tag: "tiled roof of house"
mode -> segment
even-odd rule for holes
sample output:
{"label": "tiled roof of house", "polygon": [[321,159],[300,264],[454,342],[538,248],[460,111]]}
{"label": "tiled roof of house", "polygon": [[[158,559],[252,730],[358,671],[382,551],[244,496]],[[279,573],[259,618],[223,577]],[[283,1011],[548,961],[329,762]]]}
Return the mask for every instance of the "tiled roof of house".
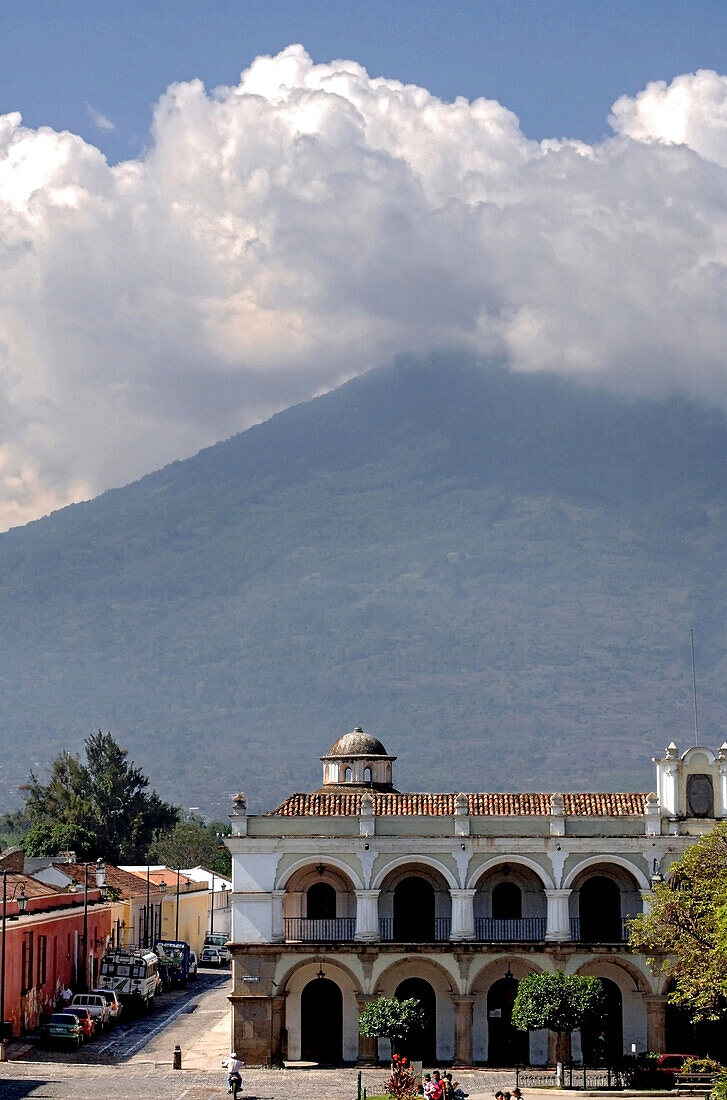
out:
{"label": "tiled roof of house", "polygon": [[[123,870],[108,862],[105,866],[105,879],[106,885],[120,892],[121,897],[128,898],[142,895],[146,893],[146,882],[136,875]],[[69,864],[63,863],[54,865],[75,882],[82,886],[84,882],[84,863]],[[96,889],[95,865],[90,863],[88,871],[88,879],[89,889]]]}
{"label": "tiled roof of house", "polygon": [[63,893],[62,888],[42,882],[32,877],[22,873],[8,872],[7,879],[7,886],[8,900],[13,900],[21,891],[28,898],[44,897]]}
{"label": "tiled roof of house", "polygon": [[[607,792],[603,793],[563,793],[564,814],[574,816],[615,817],[642,816],[645,811],[646,793]],[[357,816],[360,812],[362,791],[338,792],[293,793],[267,816]],[[475,816],[549,816],[551,795],[546,793],[469,793],[467,797],[469,814]],[[372,791],[373,814],[383,816],[413,815],[432,816],[454,815],[456,793],[383,793]]]}

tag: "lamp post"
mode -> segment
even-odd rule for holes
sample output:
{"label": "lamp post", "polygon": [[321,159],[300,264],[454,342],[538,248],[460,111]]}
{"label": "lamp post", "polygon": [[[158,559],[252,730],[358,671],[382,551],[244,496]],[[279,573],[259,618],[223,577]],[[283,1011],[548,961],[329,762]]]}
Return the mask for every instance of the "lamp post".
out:
{"label": "lamp post", "polygon": [[167,888],[167,884],[162,880],[157,884],[159,892],[162,896],[159,906],[159,918],[158,939],[162,939],[162,928],[163,906],[163,897]]}
{"label": "lamp post", "polygon": [[[8,871],[3,868],[2,933],[2,942],[0,950],[0,1062],[7,1061],[5,1019],[5,984],[6,950],[7,890],[7,879]],[[23,891],[23,885],[22,881],[17,884],[10,900],[15,900],[21,916],[26,910],[28,900]],[[21,893],[16,896],[18,885]]]}
{"label": "lamp post", "polygon": [[[148,949],[150,945],[149,940],[149,919],[150,897],[150,865],[148,860],[147,865],[146,890],[146,902],[144,928],[144,947]],[[153,927],[152,929],[152,936],[153,934]]]}
{"label": "lamp post", "polygon": [[[86,862],[84,865],[84,901],[83,924],[83,951],[82,955],[83,965],[82,992],[88,992],[88,969],[87,965],[88,953],[87,949],[88,937],[88,869],[92,864]],[[95,873],[97,887],[100,889],[105,885],[105,865],[103,860],[100,856],[95,863],[96,872]]]}
{"label": "lamp post", "polygon": [[210,922],[210,933],[212,934],[214,931],[214,910],[215,898],[214,893],[215,879],[215,875],[212,871],[211,886],[211,899]]}
{"label": "lamp post", "polygon": [[176,897],[175,935],[175,940],[179,940],[179,915],[180,893],[180,868],[177,868]]}

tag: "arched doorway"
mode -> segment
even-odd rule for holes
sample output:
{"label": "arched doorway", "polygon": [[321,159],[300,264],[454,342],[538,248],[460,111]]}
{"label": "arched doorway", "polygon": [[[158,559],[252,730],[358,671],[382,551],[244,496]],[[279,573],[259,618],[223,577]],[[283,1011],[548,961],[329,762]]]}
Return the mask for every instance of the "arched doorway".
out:
{"label": "arched doorway", "polygon": [[[693,1022],[687,1007],[666,1002],[665,1035],[667,1052],[694,1054],[703,1057],[711,1057],[723,1063],[727,1057],[727,1039],[724,1020]],[[666,992],[671,993],[674,988],[673,982]]]}
{"label": "arched doorway", "polygon": [[328,882],[319,882],[310,886],[306,893],[306,919],[319,920],[332,919],[336,917],[336,889]]}
{"label": "arched doorway", "polygon": [[604,1012],[597,1018],[585,1022],[581,1029],[582,1052],[584,1064],[588,1066],[615,1065],[623,1057],[623,1011],[621,991],[616,983],[610,979],[599,976],[604,992]]}
{"label": "arched doorway", "polygon": [[343,1047],[343,1000],[341,990],[335,982],[324,977],[311,980],[303,989],[301,995],[301,1060],[317,1062],[322,1065],[336,1065],[342,1063]]}
{"label": "arched doorway", "polygon": [[433,886],[424,879],[416,876],[412,876],[404,879],[395,886],[393,897],[393,937],[395,942],[433,942],[435,937],[435,898]]}
{"label": "arched doorway", "polygon": [[579,889],[580,938],[583,942],[602,943],[617,943],[622,941],[621,895],[619,884],[604,876],[596,875],[587,879]]}
{"label": "arched doorway", "polygon": [[492,918],[498,920],[519,920],[522,916],[522,892],[519,886],[511,882],[501,882],[494,886],[492,892]]}
{"label": "arched doorway", "polygon": [[423,1031],[412,1037],[404,1044],[405,1048],[404,1052],[411,1060],[420,1060],[426,1065],[433,1065],[436,1061],[436,995],[434,989],[426,980],[418,978],[410,978],[400,983],[396,988],[395,997],[401,1001],[413,998],[417,999],[425,1015],[426,1022]]}
{"label": "arched doorway", "polygon": [[513,1067],[517,1064],[529,1064],[529,1033],[516,1029],[511,1023],[512,1011],[519,984],[515,978],[507,976],[493,983],[488,992],[487,999],[488,1034],[488,1065]]}

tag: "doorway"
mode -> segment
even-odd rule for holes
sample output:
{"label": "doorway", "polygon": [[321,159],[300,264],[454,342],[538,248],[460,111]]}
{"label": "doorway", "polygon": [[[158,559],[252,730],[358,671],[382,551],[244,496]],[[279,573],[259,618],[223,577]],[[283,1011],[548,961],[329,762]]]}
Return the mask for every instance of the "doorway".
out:
{"label": "doorway", "polygon": [[395,886],[393,898],[393,937],[395,942],[433,942],[435,937],[435,899],[433,886],[423,878],[412,876],[403,880]]}
{"label": "doorway", "polygon": [[590,1021],[585,1022],[581,1029],[582,1050],[584,1065],[593,1067],[618,1064],[623,1055],[623,1012],[621,991],[616,983],[608,978],[600,977],[604,993],[604,1009],[600,1016]]}
{"label": "doorway", "polygon": [[428,981],[418,978],[410,978],[400,983],[395,990],[395,998],[400,1001],[414,998],[418,1000],[425,1016],[425,1025],[423,1030],[409,1039],[404,1045],[404,1053],[412,1060],[420,1060],[426,1065],[434,1065],[436,1061],[436,993]]}
{"label": "doorway", "polygon": [[583,942],[600,943],[619,943],[622,939],[621,894],[618,884],[612,880],[603,876],[593,876],[585,881],[579,889],[580,938]]}
{"label": "doorway", "polygon": [[335,982],[324,977],[314,979],[305,986],[301,995],[301,1060],[315,1062],[321,1065],[339,1065],[343,1059],[343,1000],[341,990]]}
{"label": "doorway", "polygon": [[493,983],[488,992],[487,999],[488,1039],[488,1065],[506,1067],[529,1063],[529,1034],[515,1028],[512,1023],[512,1011],[519,984],[515,978],[507,976]]}

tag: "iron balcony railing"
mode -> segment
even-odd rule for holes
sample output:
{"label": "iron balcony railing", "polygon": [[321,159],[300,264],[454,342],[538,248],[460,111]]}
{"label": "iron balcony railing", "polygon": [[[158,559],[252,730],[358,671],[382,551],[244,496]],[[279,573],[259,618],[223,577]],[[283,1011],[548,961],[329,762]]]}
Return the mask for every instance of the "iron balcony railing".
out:
{"label": "iron balcony railing", "polygon": [[284,934],[286,942],[345,942],[354,940],[356,924],[356,919],[352,917],[313,919],[305,918],[284,918]]}
{"label": "iron balcony railing", "polygon": [[599,928],[598,923],[589,921],[582,930],[580,917],[570,917],[570,926],[571,940],[579,942],[598,943],[620,943],[628,941],[629,935],[628,923],[633,917],[619,919],[610,925],[602,924]]}
{"label": "iron balcony railing", "polygon": [[379,918],[380,940],[388,942],[440,942],[449,940],[452,919],[443,917],[436,917],[431,921],[419,926],[414,924],[408,925],[403,923],[399,927],[399,922],[395,922],[394,918]]}
{"label": "iron balcony railing", "polygon": [[540,917],[510,918],[510,919],[483,917],[475,919],[475,936],[478,941],[487,942],[504,942],[541,941],[545,939],[546,927],[546,918]]}

